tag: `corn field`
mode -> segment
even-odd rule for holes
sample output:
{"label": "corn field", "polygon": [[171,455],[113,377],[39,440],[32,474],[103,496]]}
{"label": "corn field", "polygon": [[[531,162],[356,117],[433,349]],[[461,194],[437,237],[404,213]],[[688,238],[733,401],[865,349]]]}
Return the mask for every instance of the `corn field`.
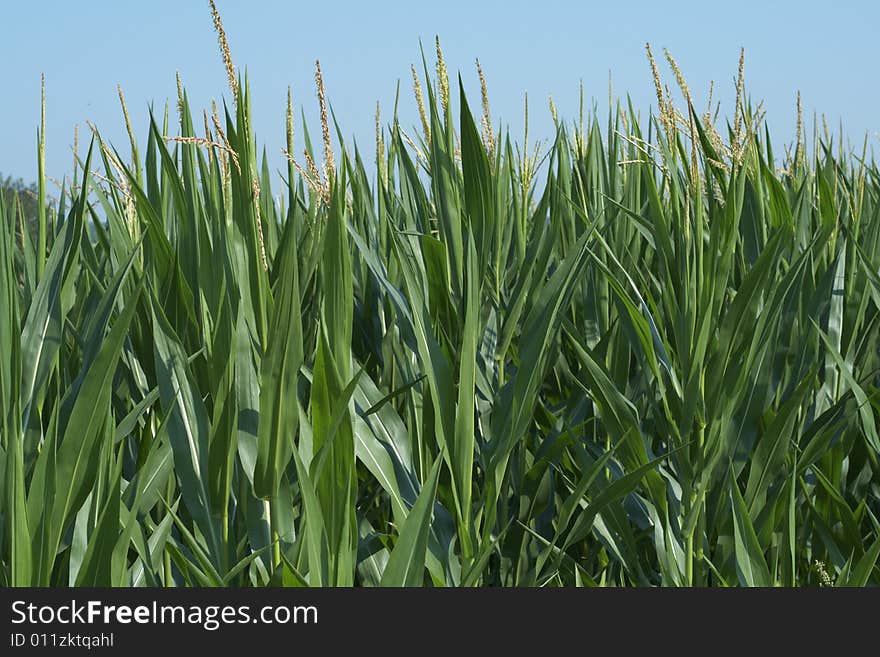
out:
{"label": "corn field", "polygon": [[[872,160],[817,130],[808,150],[800,120],[796,143],[775,153],[762,113],[746,96],[741,65],[732,120],[695,110],[683,77],[669,56],[685,102],[674,105],[649,51],[659,96],[654,115],[642,116],[624,99],[569,123],[555,117],[556,138],[542,146],[516,140],[491,120],[484,76],[482,110],[475,119],[461,84],[451,84],[438,44],[436,65],[413,70],[421,124],[415,130],[377,117],[376,154],[346,143],[329,118],[320,68],[316,68],[322,124],[314,140],[287,102],[287,168],[279,177],[254,139],[247,77],[234,69],[216,16],[231,89],[230,103],[195,112],[181,86],[176,110],[153,117],[139,144],[125,114],[131,144],[119,150],[94,131],[55,203],[41,202],[38,231],[27,230],[17,198],[0,199],[0,585],[23,586],[860,586],[880,584],[880,437],[880,173]],[[42,135],[38,159],[40,199],[47,199]]]}

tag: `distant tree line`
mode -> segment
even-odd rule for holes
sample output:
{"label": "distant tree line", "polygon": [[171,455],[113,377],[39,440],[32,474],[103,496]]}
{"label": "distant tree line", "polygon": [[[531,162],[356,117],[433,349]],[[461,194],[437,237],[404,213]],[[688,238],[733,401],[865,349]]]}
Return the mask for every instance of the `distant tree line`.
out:
{"label": "distant tree line", "polygon": [[18,230],[18,220],[15,201],[16,197],[20,203],[23,216],[31,232],[31,236],[35,238],[38,227],[39,215],[38,187],[35,182],[26,183],[23,179],[4,175],[0,172],[0,190],[4,197],[4,203],[8,214],[16,217],[16,230]]}

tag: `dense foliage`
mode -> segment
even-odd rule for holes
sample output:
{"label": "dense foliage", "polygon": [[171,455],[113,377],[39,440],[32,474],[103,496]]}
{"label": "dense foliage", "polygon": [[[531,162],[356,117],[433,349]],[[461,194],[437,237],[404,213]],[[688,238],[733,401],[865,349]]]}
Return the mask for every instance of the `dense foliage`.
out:
{"label": "dense foliage", "polygon": [[723,136],[686,101],[680,114],[661,91],[659,117],[641,120],[625,102],[570,125],[559,122],[555,141],[540,152],[493,129],[485,102],[482,122],[473,118],[463,93],[451,95],[442,60],[436,82],[424,85],[422,135],[410,138],[396,121],[378,129],[376,166],[337,139],[336,167],[325,110],[320,159],[302,126],[306,155],[295,156],[292,111],[287,112],[289,166],[280,185],[254,143],[246,79],[231,77],[236,101],[198,130],[182,91],[176,123],[152,121],[142,154],[133,136],[130,159],[96,137],[36,240],[19,231],[14,203],[0,199],[0,581],[4,585],[863,585],[880,583],[880,442],[877,431],[880,294],[880,179],[877,168],[818,135],[811,154],[800,139],[780,164],[758,114],[742,97]]}

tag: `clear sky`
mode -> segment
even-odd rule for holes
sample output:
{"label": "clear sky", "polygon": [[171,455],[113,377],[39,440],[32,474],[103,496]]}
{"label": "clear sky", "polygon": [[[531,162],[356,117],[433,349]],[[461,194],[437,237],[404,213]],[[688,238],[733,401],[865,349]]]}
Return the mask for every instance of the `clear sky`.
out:
{"label": "clear sky", "polygon": [[[493,117],[521,135],[523,94],[529,92],[531,135],[549,137],[552,131],[546,96],[551,93],[561,116],[573,120],[578,114],[578,80],[603,111],[607,108],[609,70],[615,94],[630,93],[637,107],[647,109],[655,99],[643,44],[649,40],[660,60],[664,46],[675,56],[687,79],[696,105],[703,108],[710,79],[715,80],[716,96],[728,113],[732,107],[739,48],[746,47],[746,87],[754,100],[763,99],[776,142],[793,139],[796,91],[801,90],[806,121],[811,125],[813,111],[824,112],[835,129],[841,119],[855,143],[868,132],[875,143],[880,125],[876,71],[880,53],[878,2],[746,1],[725,2],[601,2],[444,0],[432,2],[302,2],[217,0],[236,65],[249,71],[258,142],[267,147],[273,166],[281,166],[286,88],[291,85],[296,106],[303,108],[313,136],[319,129],[313,80],[314,60],[320,58],[330,103],[347,137],[355,136],[364,153],[373,153],[375,103],[379,100],[388,121],[398,80],[401,86],[400,118],[405,128],[418,122],[411,90],[410,63],[420,64],[419,38],[433,63],[433,37],[439,34],[451,75],[460,70],[476,114],[480,96],[473,60],[479,56],[488,80]],[[40,112],[40,73],[47,74],[47,174],[59,178],[71,171],[73,127],[79,123],[81,145],[88,133],[85,123],[89,119],[124,153],[129,152],[115,87],[122,85],[138,139],[145,143],[150,103],[160,109],[175,100],[175,71],[179,71],[195,108],[209,107],[211,98],[230,97],[206,0],[92,1],[88,2],[0,0],[0,48],[5,92],[0,103],[0,172],[33,181],[36,175],[36,135]],[[671,88],[675,83],[664,61],[660,66]],[[303,148],[298,126],[297,149]]]}

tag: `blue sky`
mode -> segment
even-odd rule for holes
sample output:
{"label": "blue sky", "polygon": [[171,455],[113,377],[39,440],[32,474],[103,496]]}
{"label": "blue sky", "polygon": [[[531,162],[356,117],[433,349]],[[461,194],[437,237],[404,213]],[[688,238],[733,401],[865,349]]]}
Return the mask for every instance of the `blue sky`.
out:
{"label": "blue sky", "polygon": [[[313,80],[314,60],[320,58],[330,103],[347,137],[356,137],[362,150],[372,154],[376,100],[389,120],[398,79],[401,86],[400,120],[406,128],[418,122],[411,91],[410,63],[420,64],[419,38],[433,61],[433,36],[439,34],[451,73],[461,72],[473,107],[480,101],[474,59],[479,57],[487,77],[494,119],[521,135],[523,94],[530,94],[530,135],[549,138],[552,125],[546,101],[551,93],[562,117],[575,120],[578,112],[578,82],[583,79],[587,97],[606,110],[610,70],[615,94],[630,93],[636,106],[646,110],[655,99],[643,44],[649,40],[658,56],[668,47],[682,68],[697,106],[703,108],[710,79],[715,81],[715,98],[722,101],[722,114],[732,108],[739,47],[746,47],[746,86],[754,100],[763,99],[776,141],[790,141],[794,132],[796,91],[801,90],[806,120],[811,124],[813,110],[824,112],[835,129],[841,119],[852,140],[859,143],[867,130],[875,143],[880,125],[876,64],[880,50],[876,33],[880,10],[874,2],[726,2],[561,2],[554,0],[523,2],[302,2],[217,0],[236,65],[249,71],[258,141],[267,147],[273,166],[281,166],[286,88],[291,85],[295,104],[302,107],[313,135],[319,128]],[[206,0],[95,1],[80,3],[58,1],[39,3],[5,2],[1,5],[0,52],[7,92],[0,105],[0,172],[33,181],[36,174],[36,133],[39,122],[41,72],[47,79],[47,173],[59,179],[71,170],[73,125],[80,124],[81,145],[88,133],[85,122],[91,120],[125,154],[127,143],[115,87],[122,85],[138,139],[145,142],[150,102],[160,109],[175,98],[175,72],[179,71],[195,108],[209,107],[211,99],[229,96]],[[674,80],[663,61],[662,70],[672,88]],[[303,147],[298,127],[297,148]]]}

